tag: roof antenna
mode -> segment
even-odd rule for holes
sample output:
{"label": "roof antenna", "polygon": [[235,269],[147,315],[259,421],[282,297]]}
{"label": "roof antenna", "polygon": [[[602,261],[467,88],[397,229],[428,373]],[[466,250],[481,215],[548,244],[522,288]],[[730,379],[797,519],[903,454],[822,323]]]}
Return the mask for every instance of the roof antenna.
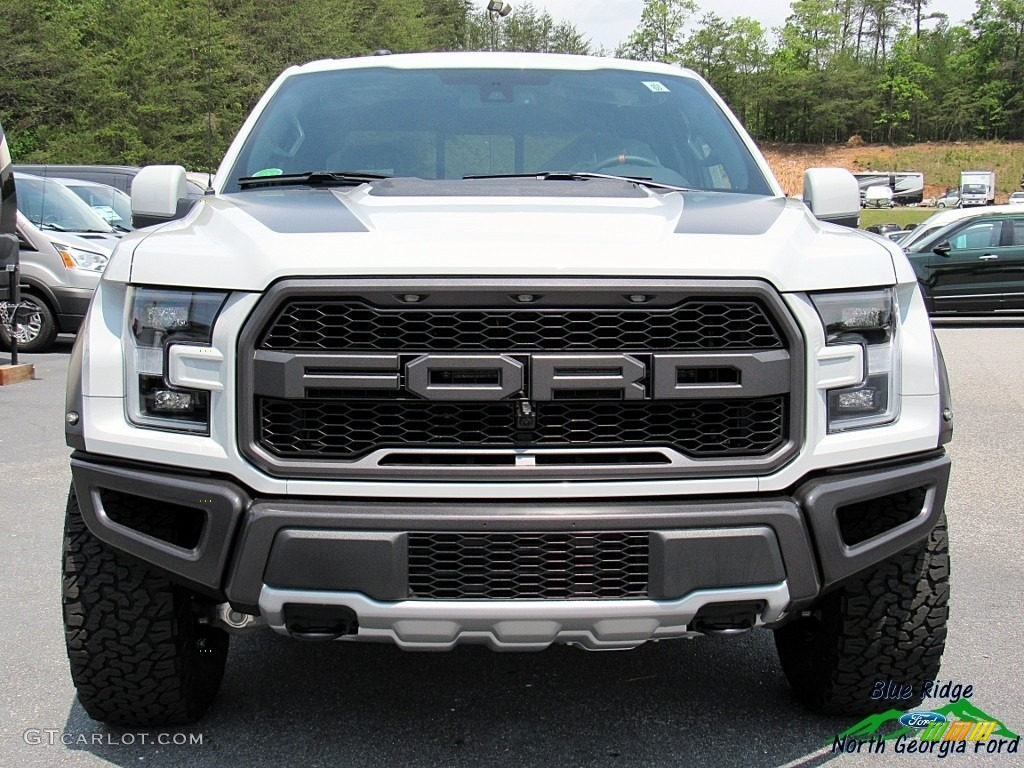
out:
{"label": "roof antenna", "polygon": [[207,0],[207,9],[208,13],[207,26],[206,57],[207,123],[206,158],[207,186],[204,192],[204,196],[215,195],[212,183],[213,173],[213,142],[214,138],[213,121],[213,94],[212,71],[212,0]]}

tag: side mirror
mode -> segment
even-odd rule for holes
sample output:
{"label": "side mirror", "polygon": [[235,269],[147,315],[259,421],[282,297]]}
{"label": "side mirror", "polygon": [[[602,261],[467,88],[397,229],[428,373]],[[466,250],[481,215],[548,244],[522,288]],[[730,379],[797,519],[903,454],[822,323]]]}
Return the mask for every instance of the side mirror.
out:
{"label": "side mirror", "polygon": [[181,218],[187,214],[195,201],[189,200],[187,196],[186,173],[184,167],[173,165],[156,165],[143,168],[134,178],[131,192],[133,225],[137,228],[155,225]]}
{"label": "side mirror", "polygon": [[803,200],[816,218],[823,221],[855,228],[859,225],[860,207],[860,192],[857,180],[848,170],[837,168],[811,168],[804,172]]}
{"label": "side mirror", "polygon": [[944,241],[933,247],[932,251],[938,255],[944,257],[948,258],[951,251],[952,250],[949,241]]}

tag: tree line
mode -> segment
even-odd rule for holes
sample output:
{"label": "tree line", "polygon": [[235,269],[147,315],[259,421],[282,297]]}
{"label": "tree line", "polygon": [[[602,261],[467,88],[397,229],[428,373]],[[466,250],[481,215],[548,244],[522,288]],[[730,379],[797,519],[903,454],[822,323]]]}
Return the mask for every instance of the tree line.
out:
{"label": "tree line", "polygon": [[929,11],[930,0],[795,0],[784,27],[772,33],[754,19],[742,17],[726,20],[713,12],[702,12],[694,0],[645,0],[640,24],[616,52],[621,56],[678,63],[693,68],[710,81],[759,140],[788,142],[834,143],[858,136],[869,142],[943,141],[1024,138],[1024,57],[1024,0],[978,0],[970,20],[954,25],[945,15]]}
{"label": "tree line", "polygon": [[175,162],[197,170],[216,162],[261,93],[285,66],[316,59],[364,55],[375,51],[514,50],[606,55],[682,64],[707,78],[760,141],[838,143],[858,134],[867,142],[899,143],[930,140],[1024,139],[1024,0],[978,0],[973,16],[961,25],[929,11],[929,0],[795,0],[785,25],[772,31],[748,17],[725,19],[690,0],[646,0],[636,27],[614,52],[597,48],[570,20],[559,20],[534,3],[517,3],[509,17],[490,17],[479,2],[464,0],[292,0],[287,4],[240,0],[5,0],[5,24],[0,26],[0,113],[15,159],[25,162],[126,163]]}

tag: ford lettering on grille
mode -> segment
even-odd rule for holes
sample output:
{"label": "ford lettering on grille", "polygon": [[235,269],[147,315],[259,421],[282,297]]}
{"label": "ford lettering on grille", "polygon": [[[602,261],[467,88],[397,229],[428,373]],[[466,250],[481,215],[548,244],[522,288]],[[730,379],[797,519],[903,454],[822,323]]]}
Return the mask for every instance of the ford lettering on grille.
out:
{"label": "ford lettering on grille", "polygon": [[380,394],[404,392],[431,401],[491,401],[523,397],[536,401],[574,399],[584,392],[587,399],[614,400],[689,399],[712,396],[722,398],[749,398],[785,393],[790,389],[790,354],[783,350],[743,354],[594,354],[471,355],[425,354],[416,356],[291,353],[260,350],[255,353],[255,394],[286,399],[306,399],[310,390],[347,392],[371,390]]}

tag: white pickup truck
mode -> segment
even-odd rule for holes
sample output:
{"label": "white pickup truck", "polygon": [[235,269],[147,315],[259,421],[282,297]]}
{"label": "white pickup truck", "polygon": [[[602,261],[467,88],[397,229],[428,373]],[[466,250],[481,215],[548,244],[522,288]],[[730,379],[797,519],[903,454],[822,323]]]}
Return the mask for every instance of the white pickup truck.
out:
{"label": "white pickup truck", "polygon": [[301,639],[392,642],[406,649],[441,650],[476,642],[498,650],[538,650],[559,642],[590,649],[630,648],[654,640],[771,629],[796,696],[818,713],[865,712],[889,706],[870,695],[877,679],[906,683],[936,678],[946,636],[948,561],[944,516],[951,414],[944,370],[914,273],[897,245],[857,230],[858,185],[846,170],[807,171],[804,200],[787,199],[756,146],[718,96],[693,72],[655,64],[552,55],[465,53],[380,56],[291,67],[269,88],[227,152],[205,199],[187,202],[182,168],[146,167],[132,186],[135,213],[148,227],[124,236],[110,260],[73,351],[65,429],[73,454],[64,557],[64,616],[72,675],[85,711],[98,720],[128,725],[172,724],[199,718],[217,692],[232,632],[266,629]]}

